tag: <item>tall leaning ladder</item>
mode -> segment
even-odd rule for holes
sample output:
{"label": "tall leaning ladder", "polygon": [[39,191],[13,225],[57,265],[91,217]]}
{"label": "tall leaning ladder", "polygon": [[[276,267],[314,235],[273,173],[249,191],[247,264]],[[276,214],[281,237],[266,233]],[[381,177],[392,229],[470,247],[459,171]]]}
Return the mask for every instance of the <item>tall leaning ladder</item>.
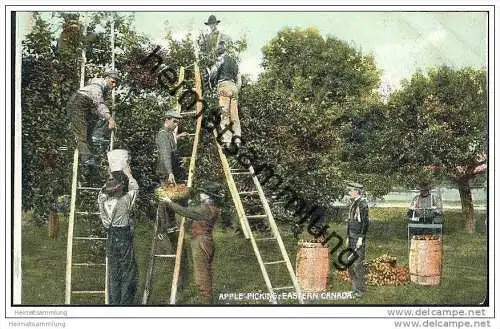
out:
{"label": "tall leaning ladder", "polygon": [[[96,234],[93,232],[82,235],[74,236],[75,226],[78,221],[77,219],[87,217],[93,220],[90,226],[97,227],[102,227],[98,209],[91,211],[80,211],[77,207],[77,198],[80,193],[92,193],[96,201],[97,195],[101,188],[99,187],[80,186],[78,179],[79,155],[78,149],[75,149],[73,158],[72,177],[71,200],[68,224],[67,250],[66,269],[65,304],[71,304],[72,295],[76,294],[81,295],[104,295],[104,303],[109,304],[108,283],[108,263],[105,254],[105,242],[107,238],[104,233]],[[101,268],[105,272],[99,277],[104,277],[104,283],[100,288],[77,290],[73,290],[73,284],[72,280],[73,270],[77,268],[86,269],[95,274],[94,268]],[[104,250],[103,259],[98,261],[89,260],[85,260],[75,263],[73,253],[77,251],[75,243],[86,243],[87,245],[93,243],[99,248],[100,243],[102,252]],[[85,47],[82,47],[82,57],[80,81],[80,88],[84,87],[85,77],[86,53]],[[112,69],[115,69],[114,34],[114,20],[112,17],[111,22],[111,37]],[[115,98],[115,94],[113,89],[112,94],[112,114],[114,119]],[[114,130],[112,131],[110,143],[110,150],[113,149]],[[86,35],[87,27],[84,16],[83,35]],[[93,250],[90,245],[85,251]]]}
{"label": "tall leaning ladder", "polygon": [[[300,305],[304,303],[299,284],[286,250],[277,225],[275,221],[268,202],[263,190],[252,166],[243,169],[230,166],[228,161],[221,146],[216,142],[219,155],[225,176],[238,217],[240,225],[246,239],[250,240],[268,291],[272,297],[281,292],[295,292]],[[266,220],[271,232],[271,236],[255,237],[250,225],[249,220]],[[269,272],[276,272],[276,266],[285,266],[289,279],[287,285],[283,285],[282,277],[271,279]],[[263,209],[264,213],[258,214],[250,214],[252,208],[256,208],[254,204],[259,204],[259,208]],[[254,190],[241,191],[238,186],[253,186]],[[274,304],[279,302],[271,297],[270,302]],[[275,252],[278,248],[278,253],[270,251],[273,247],[270,243],[274,245]],[[279,287],[272,283],[280,280]],[[235,181],[236,176],[239,180],[239,184],[237,185]],[[273,256],[278,258],[269,259]]]}
{"label": "tall leaning ladder", "polygon": [[[151,293],[153,278],[153,272],[156,265],[155,259],[160,258],[169,258],[175,260],[170,295],[169,304],[176,304],[177,288],[181,264],[185,231],[184,224],[185,220],[184,216],[180,218],[179,231],[176,249],[174,254],[167,254],[159,253],[158,249],[158,240],[159,214],[157,209],[155,225],[153,233],[153,237],[148,269],[146,275],[145,287],[143,295],[142,304],[148,304]],[[202,115],[197,118],[195,133],[188,134],[193,137],[191,156],[186,158],[190,158],[188,174],[186,186],[192,187],[193,180],[195,172],[197,153],[201,129]],[[185,112],[181,112],[181,107],[178,103],[178,111],[183,117],[194,116],[201,112],[202,108],[201,101],[196,101],[196,111]],[[195,78],[195,87],[199,95],[201,95],[201,81],[196,64],[194,64]],[[179,77],[179,84],[183,83],[184,79],[184,68],[181,67]]]}

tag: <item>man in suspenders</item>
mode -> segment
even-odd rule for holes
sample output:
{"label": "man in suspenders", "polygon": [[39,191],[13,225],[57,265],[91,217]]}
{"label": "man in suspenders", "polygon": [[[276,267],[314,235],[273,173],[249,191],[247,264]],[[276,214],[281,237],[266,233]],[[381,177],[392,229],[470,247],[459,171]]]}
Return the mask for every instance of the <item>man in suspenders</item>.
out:
{"label": "man in suspenders", "polygon": [[362,185],[353,182],[349,187],[349,192],[352,202],[349,211],[347,230],[347,246],[356,252],[358,257],[348,269],[349,275],[352,282],[353,297],[361,297],[366,294],[365,277],[365,270],[364,266],[366,241],[366,235],[368,228],[369,219],[368,218],[368,204],[365,198],[361,197],[362,191]]}
{"label": "man in suspenders", "polygon": [[[113,172],[112,177],[108,179],[105,185],[98,195],[98,202],[101,221],[107,232],[106,251],[106,255],[108,259],[109,271],[109,300],[110,304],[133,304],[137,288],[137,281],[138,271],[135,258],[133,241],[134,237],[134,221],[131,216],[131,212],[137,198],[139,187],[129,167],[123,169],[123,175],[119,172]],[[128,192],[124,194],[124,185],[125,177],[126,176],[128,180]]]}

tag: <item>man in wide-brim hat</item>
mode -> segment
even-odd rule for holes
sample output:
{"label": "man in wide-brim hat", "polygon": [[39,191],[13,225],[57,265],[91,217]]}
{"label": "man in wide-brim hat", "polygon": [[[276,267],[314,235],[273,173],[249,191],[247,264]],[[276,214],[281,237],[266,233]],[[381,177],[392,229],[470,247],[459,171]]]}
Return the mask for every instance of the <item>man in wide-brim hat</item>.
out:
{"label": "man in wide-brim hat", "polygon": [[217,27],[220,22],[215,15],[210,15],[208,19],[204,24],[210,27],[210,32],[205,34],[201,34],[198,39],[197,43],[201,52],[207,56],[209,61],[207,64],[209,66],[213,65],[217,56],[216,54],[216,50],[220,41],[225,40],[226,42],[230,42],[230,37],[220,32]]}
{"label": "man in wide-brim hat", "polygon": [[203,23],[206,25],[211,26],[216,25],[221,22],[217,19],[215,15],[210,15],[207,22]]}

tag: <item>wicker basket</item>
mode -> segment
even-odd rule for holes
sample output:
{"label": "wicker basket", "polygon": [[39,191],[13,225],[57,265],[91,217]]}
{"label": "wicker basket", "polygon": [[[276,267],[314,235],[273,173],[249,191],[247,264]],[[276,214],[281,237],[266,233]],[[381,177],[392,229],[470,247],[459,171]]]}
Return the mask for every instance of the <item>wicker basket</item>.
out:
{"label": "wicker basket", "polygon": [[171,184],[172,185],[165,185],[156,189],[155,190],[155,195],[158,201],[162,201],[165,196],[169,197],[171,200],[176,201],[185,199],[189,197],[190,193],[190,188],[188,187],[184,184],[179,184],[175,185]]}

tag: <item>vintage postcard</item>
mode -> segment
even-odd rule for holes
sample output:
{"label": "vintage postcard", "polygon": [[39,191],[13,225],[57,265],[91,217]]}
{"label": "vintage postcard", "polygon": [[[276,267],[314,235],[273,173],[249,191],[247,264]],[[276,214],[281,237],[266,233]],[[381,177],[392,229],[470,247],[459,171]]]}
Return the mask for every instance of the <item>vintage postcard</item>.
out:
{"label": "vintage postcard", "polygon": [[6,220],[6,318],[1,320],[9,327],[77,327],[89,324],[74,319],[114,318],[120,323],[129,320],[211,317],[224,318],[325,318],[347,324],[375,323],[383,327],[494,327],[495,322],[493,164],[494,144],[494,27],[496,19],[493,5],[388,6],[243,5],[239,7],[189,5],[156,7],[20,6],[6,5],[6,94],[10,94],[6,148],[9,155],[6,208],[12,210]]}

